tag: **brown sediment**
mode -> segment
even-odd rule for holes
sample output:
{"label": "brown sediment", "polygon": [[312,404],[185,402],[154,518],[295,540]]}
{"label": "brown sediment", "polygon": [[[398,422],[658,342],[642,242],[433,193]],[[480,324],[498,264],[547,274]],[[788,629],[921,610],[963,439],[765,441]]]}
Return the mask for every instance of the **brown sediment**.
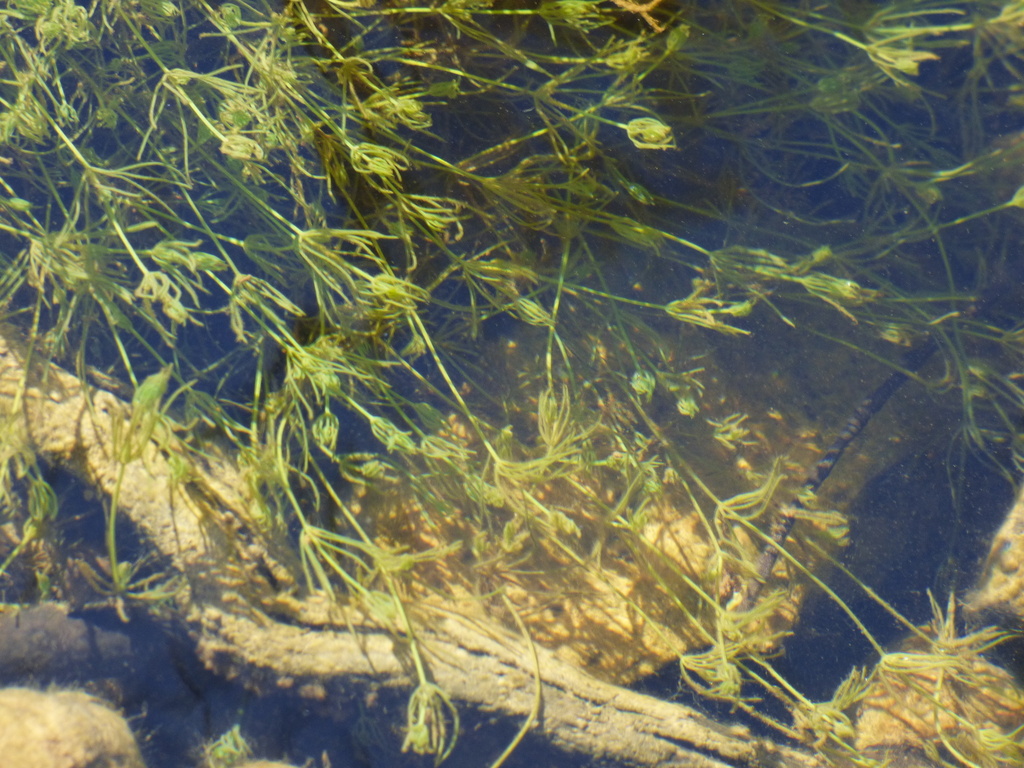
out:
{"label": "brown sediment", "polygon": [[[723,534],[714,519],[714,508],[697,510],[682,486],[667,481],[642,499],[621,505],[639,519],[632,527],[625,512],[612,522],[601,514],[628,496],[620,477],[590,470],[517,489],[513,497],[494,501],[486,511],[498,536],[482,537],[475,516],[454,505],[437,515],[423,509],[410,488],[401,485],[387,492],[367,494],[355,508],[361,519],[374,521],[376,536],[388,546],[422,552],[462,543],[458,550],[416,565],[416,578],[407,583],[415,606],[436,606],[467,615],[502,618],[510,630],[516,625],[502,604],[506,597],[523,620],[535,642],[554,651],[557,657],[608,681],[623,684],[660,669],[683,654],[710,646],[715,640],[715,612],[727,609],[731,571],[756,558],[759,544],[739,525]],[[782,561],[767,580],[777,599],[769,615],[746,623],[736,615],[741,630],[764,640],[750,642],[750,652],[769,653],[793,626],[808,585]],[[551,531],[545,513],[570,522],[573,530]],[[809,570],[817,568],[819,557],[793,546]],[[511,527],[518,531],[513,542],[500,540],[500,534]]]}

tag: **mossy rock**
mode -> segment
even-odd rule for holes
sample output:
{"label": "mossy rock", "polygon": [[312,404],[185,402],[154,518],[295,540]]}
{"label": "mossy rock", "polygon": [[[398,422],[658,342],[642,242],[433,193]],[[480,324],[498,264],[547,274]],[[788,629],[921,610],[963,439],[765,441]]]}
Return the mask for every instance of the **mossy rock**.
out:
{"label": "mossy rock", "polygon": [[125,719],[99,699],[79,691],[41,691],[18,687],[0,690],[0,754],[4,765],[13,768],[145,768],[137,743]]}

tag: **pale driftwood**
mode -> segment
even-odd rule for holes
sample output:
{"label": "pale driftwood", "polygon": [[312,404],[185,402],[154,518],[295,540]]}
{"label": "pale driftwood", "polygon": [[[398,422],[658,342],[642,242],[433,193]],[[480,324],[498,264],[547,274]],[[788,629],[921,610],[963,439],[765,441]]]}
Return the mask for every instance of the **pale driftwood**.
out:
{"label": "pale driftwood", "polygon": [[[142,459],[127,465],[120,490],[120,510],[187,583],[178,600],[180,619],[194,638],[204,663],[221,674],[242,676],[253,685],[294,687],[308,697],[329,701],[355,696],[368,685],[411,687],[408,650],[399,632],[389,631],[357,611],[336,606],[319,597],[295,598],[291,576],[248,519],[244,485],[229,461],[191,460],[191,472],[187,479],[172,483],[169,456],[189,457],[172,435],[152,441]],[[691,709],[597,681],[538,648],[538,666],[523,641],[497,626],[486,626],[437,611],[417,618],[417,635],[435,681],[455,699],[522,720],[535,704],[535,671],[542,679],[542,714],[535,729],[561,748],[630,765],[670,765],[709,768],[732,766],[784,766],[804,768],[820,765],[810,754],[751,735],[744,727],[718,723]],[[120,471],[112,450],[112,424],[128,417],[130,406],[107,391],[83,388],[78,378],[52,364],[37,364],[26,378],[25,351],[13,332],[0,332],[0,401],[13,416],[8,428],[20,430],[37,454],[67,467],[105,495],[113,492]]]}

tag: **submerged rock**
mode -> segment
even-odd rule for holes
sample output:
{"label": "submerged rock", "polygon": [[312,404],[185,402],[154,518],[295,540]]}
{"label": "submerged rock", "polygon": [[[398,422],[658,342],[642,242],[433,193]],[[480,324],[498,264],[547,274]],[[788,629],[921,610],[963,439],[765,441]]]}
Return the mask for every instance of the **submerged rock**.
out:
{"label": "submerged rock", "polygon": [[994,536],[982,575],[966,606],[969,613],[997,618],[1000,624],[1020,626],[1024,625],[1024,487],[1022,487],[1003,524]]}
{"label": "submerged rock", "polygon": [[[809,513],[786,545],[800,569],[781,557],[766,576],[763,601],[755,611],[740,607],[739,589],[755,570],[762,545],[728,508],[765,505],[767,497],[754,490],[700,506],[688,482],[674,471],[642,470],[620,456],[611,432],[594,424],[577,427],[594,457],[532,474],[525,469],[511,480],[464,479],[423,470],[421,488],[435,482],[433,498],[444,499],[443,509],[424,503],[421,491],[406,483],[368,489],[350,505],[385,551],[417,553],[409,590],[419,609],[437,608],[485,623],[498,617],[510,631],[517,631],[509,606],[514,607],[534,642],[553,651],[558,658],[604,681],[625,685],[657,671],[686,653],[701,653],[715,637],[729,636],[732,654],[770,655],[793,628],[808,589],[807,575],[823,567],[821,551],[835,550],[841,535],[827,525],[834,519]],[[468,453],[484,452],[481,442],[462,420],[452,416],[434,438]],[[750,487],[737,472],[728,476],[733,491]],[[553,396],[543,395],[536,407],[542,412]],[[516,466],[535,467],[526,459]]]}
{"label": "submerged rock", "polygon": [[0,690],[0,754],[5,768],[145,768],[137,743],[125,719],[111,709],[100,699],[78,691],[55,691],[45,692],[24,688],[8,688]]}
{"label": "submerged rock", "polygon": [[858,753],[885,756],[901,755],[900,761],[889,763],[898,766],[929,766],[939,762],[939,756],[952,759],[959,756],[964,764],[1007,768],[1019,766],[1024,758],[1024,737],[1019,726],[1024,719],[1024,694],[1010,673],[986,660],[982,654],[1001,636],[990,629],[962,637],[941,632],[932,640],[917,635],[905,642],[899,651],[885,654],[879,662],[857,712],[855,745]]}

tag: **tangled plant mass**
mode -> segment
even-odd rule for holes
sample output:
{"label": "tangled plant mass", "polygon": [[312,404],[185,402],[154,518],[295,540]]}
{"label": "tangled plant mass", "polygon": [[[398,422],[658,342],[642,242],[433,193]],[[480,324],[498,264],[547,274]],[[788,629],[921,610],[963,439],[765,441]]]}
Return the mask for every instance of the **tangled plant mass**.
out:
{"label": "tangled plant mass", "polygon": [[[945,654],[972,656],[952,673],[963,690],[999,677],[970,643],[947,639],[956,611],[936,612],[923,585],[912,617],[866,587],[871,575],[837,570],[851,520],[847,510],[870,478],[912,451],[947,454],[954,492],[974,454],[1009,478],[1021,467],[1022,345],[1018,112],[1024,14],[1014,3],[936,4],[917,0],[859,9],[797,2],[291,2],[279,7],[261,2],[16,0],[0,12],[0,303],[28,350],[8,394],[14,424],[35,365],[58,364],[90,386],[120,395],[125,413],[109,420],[114,461],[99,552],[80,559],[95,597],[119,608],[188,612],[195,564],[163,550],[163,565],[127,556],[120,524],[150,449],[165,454],[170,488],[189,487],[205,511],[246,506],[244,521],[216,525],[245,533],[250,549],[230,554],[241,602],[308,620],[310,600],[365,613],[406,646],[413,682],[403,747],[447,758],[459,735],[458,703],[435,679],[422,642],[439,612],[499,628],[595,677],[624,684],[676,661],[686,685],[762,721],[828,762],[867,765],[859,751],[892,747],[856,731],[855,707],[890,700],[901,685],[941,722],[974,720],[973,709],[946,696],[946,678],[899,663],[832,585],[847,577],[917,639],[908,654],[941,640]],[[849,660],[876,673],[851,673],[830,702],[811,702],[775,662],[812,590],[835,602],[875,657]],[[31,440],[21,428],[5,430],[3,499],[20,531],[5,554],[8,579],[33,549],[60,546],[45,533],[58,512]],[[913,393],[893,403],[816,497],[802,483],[859,401],[893,370],[907,373]],[[1020,733],[983,715],[969,742],[942,739],[929,759],[962,765],[1014,764]],[[242,503],[219,501],[195,479],[230,453]],[[796,500],[797,520],[769,574],[756,570],[782,506]],[[26,600],[70,597],[57,572],[26,588]],[[906,369],[904,353],[929,342],[939,353],[919,371]],[[991,606],[1020,605],[1014,585]],[[737,597],[760,577],[753,606]],[[998,587],[980,585],[979,606]]]}

